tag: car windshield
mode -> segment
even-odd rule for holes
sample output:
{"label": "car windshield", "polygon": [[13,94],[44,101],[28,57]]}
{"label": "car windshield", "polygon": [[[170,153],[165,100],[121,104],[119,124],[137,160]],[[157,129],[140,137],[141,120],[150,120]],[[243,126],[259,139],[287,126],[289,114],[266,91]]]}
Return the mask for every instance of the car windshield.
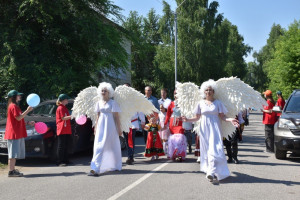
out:
{"label": "car windshield", "polygon": [[[40,115],[51,116],[55,116],[57,107],[55,103],[47,103],[42,105],[41,105],[35,108],[34,109],[31,114],[32,115]],[[71,109],[73,105],[74,104],[69,103],[66,107],[68,108],[70,115],[71,113]]]}
{"label": "car windshield", "polygon": [[286,107],[285,112],[290,113],[299,113],[300,111],[300,96],[296,95],[298,96],[291,96],[291,97]]}

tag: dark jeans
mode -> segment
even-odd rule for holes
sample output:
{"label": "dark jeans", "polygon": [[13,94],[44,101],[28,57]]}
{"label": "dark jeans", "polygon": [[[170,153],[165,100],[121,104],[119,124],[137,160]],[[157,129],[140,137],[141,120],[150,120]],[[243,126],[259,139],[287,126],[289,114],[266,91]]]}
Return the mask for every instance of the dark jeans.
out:
{"label": "dark jeans", "polygon": [[274,152],[274,124],[270,125],[272,124],[265,124],[265,138],[266,150],[269,151]]}
{"label": "dark jeans", "polygon": [[148,131],[143,130],[143,134],[145,145],[147,143]]}
{"label": "dark jeans", "polygon": [[224,139],[224,141],[223,142],[226,148],[228,158],[231,159],[233,158],[237,160],[238,150],[238,141],[240,133],[239,130],[236,130],[232,136],[231,138],[229,135],[229,139]]}
{"label": "dark jeans", "polygon": [[57,164],[66,163],[70,162],[69,161],[68,156],[68,148],[71,143],[71,134],[63,134],[58,136],[58,142],[57,159]]}
{"label": "dark jeans", "polygon": [[128,138],[129,140],[128,136],[130,135],[126,132],[123,132],[125,138],[126,144],[127,145],[128,157],[129,159],[133,159],[134,156],[135,142],[136,129],[132,129],[132,134],[133,148],[130,148],[129,145]]}
{"label": "dark jeans", "polygon": [[185,137],[186,135],[188,146],[189,144],[189,148],[192,144],[192,138],[193,140],[192,135],[192,131],[190,130],[185,130],[184,133]]}

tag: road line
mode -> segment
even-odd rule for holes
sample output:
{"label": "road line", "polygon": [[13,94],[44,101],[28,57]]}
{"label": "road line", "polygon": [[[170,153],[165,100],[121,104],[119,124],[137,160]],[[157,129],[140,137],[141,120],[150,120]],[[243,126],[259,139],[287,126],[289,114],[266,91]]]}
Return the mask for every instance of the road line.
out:
{"label": "road line", "polygon": [[115,200],[122,196],[124,194],[138,185],[144,181],[152,175],[170,163],[170,160],[166,162],[154,169],[149,172],[145,175],[122,190],[111,197],[107,199],[109,200]]}

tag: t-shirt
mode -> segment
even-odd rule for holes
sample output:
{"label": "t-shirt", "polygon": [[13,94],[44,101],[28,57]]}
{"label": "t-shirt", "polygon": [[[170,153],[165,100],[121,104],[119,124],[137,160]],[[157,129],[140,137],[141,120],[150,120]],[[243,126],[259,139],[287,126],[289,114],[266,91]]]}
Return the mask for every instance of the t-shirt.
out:
{"label": "t-shirt", "polygon": [[[276,114],[275,112],[269,113],[263,112],[263,124],[275,124],[276,120]],[[267,100],[267,102],[268,106],[264,106],[264,110],[272,110],[273,106],[274,108],[274,103],[273,103],[269,100]]]}
{"label": "t-shirt", "polygon": [[7,120],[4,139],[8,140],[13,139],[18,139],[27,137],[27,133],[24,119],[23,119],[19,121],[15,118],[22,114],[21,110],[17,104],[11,103],[8,108],[7,119]]}
{"label": "t-shirt", "polygon": [[69,116],[69,112],[65,105],[60,104],[57,109],[56,112],[56,121],[57,131],[57,135],[66,134],[72,134],[71,127],[71,120],[62,120],[63,117]]}
{"label": "t-shirt", "polygon": [[[283,107],[284,109],[285,104],[285,100],[281,98],[280,97],[277,101],[276,106],[280,106],[282,111]],[[281,113],[277,113],[277,116],[281,116]]]}

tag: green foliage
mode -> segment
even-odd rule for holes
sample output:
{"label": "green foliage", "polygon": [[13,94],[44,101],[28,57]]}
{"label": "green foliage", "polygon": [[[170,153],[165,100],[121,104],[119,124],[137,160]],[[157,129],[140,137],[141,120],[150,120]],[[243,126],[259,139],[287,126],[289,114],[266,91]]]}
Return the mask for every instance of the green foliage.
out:
{"label": "green foliage", "polygon": [[70,95],[75,95],[82,89],[92,84],[96,84],[92,77],[98,72],[107,69],[117,70],[126,66],[128,56],[124,48],[122,47],[123,37],[121,32],[113,23],[106,19],[107,15],[119,16],[119,8],[111,3],[109,0],[69,0],[51,1],[29,0],[15,0],[1,2],[0,13],[0,71],[1,75],[0,80],[0,86],[1,96],[5,96],[6,92],[12,89],[17,89],[27,94],[33,92],[37,93],[43,98],[50,98],[60,93],[67,93]]}
{"label": "green foliage", "polygon": [[270,80],[269,88],[273,91],[281,90],[285,98],[289,96],[294,89],[300,89],[300,21],[296,21],[290,25],[288,30],[286,31],[284,35],[279,38],[275,43],[275,49],[272,55],[273,55],[271,59],[266,63],[268,70],[268,77]]}
{"label": "green foliage", "polygon": [[[187,1],[177,10],[178,16],[178,82],[192,81],[199,85],[204,81],[210,78],[217,79],[226,76],[238,76],[243,79],[246,74],[246,64],[243,58],[250,50],[250,46],[243,44],[243,38],[238,32],[237,27],[233,25],[220,14],[217,12],[218,2],[214,1],[209,4],[207,0]],[[175,88],[174,67],[174,13],[171,9],[169,4],[163,1],[163,16],[160,17],[155,14],[152,8],[146,18],[139,16],[137,12],[131,12],[123,25],[124,28],[129,31],[132,38],[132,80],[133,86],[139,90],[143,91],[144,86],[149,84],[158,92],[160,88],[165,87],[171,91]],[[177,5],[181,4],[182,0],[177,0]]]}
{"label": "green foliage", "polygon": [[275,44],[278,39],[283,35],[285,31],[284,30],[280,25],[273,24],[273,25],[269,34],[269,39],[268,37],[267,44],[258,52],[254,52],[252,56],[256,59],[255,64],[256,66],[254,67],[253,63],[248,64],[248,70],[247,79],[251,78],[248,83],[254,83],[252,86],[256,89],[262,92],[263,91],[267,88],[270,80],[269,80],[267,75],[270,71],[266,63],[272,59],[274,55],[273,56],[275,49]]}

